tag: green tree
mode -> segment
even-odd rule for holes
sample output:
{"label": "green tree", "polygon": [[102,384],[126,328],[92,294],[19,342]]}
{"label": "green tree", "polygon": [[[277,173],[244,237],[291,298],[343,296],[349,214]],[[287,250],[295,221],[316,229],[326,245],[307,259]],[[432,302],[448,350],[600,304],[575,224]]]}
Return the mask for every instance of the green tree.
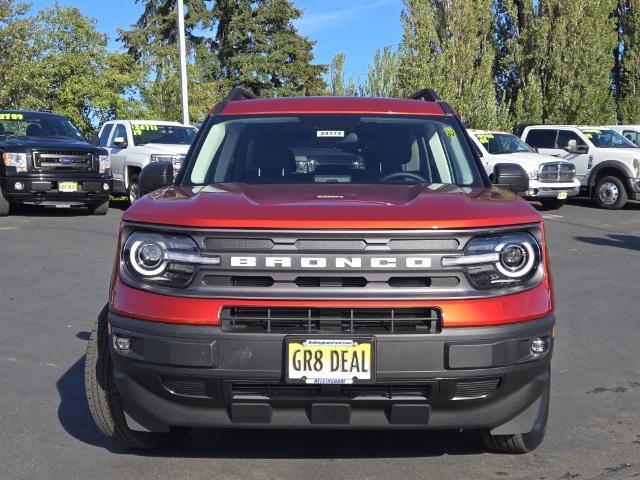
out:
{"label": "green tree", "polygon": [[617,17],[619,37],[619,46],[616,52],[616,65],[614,70],[615,88],[617,104],[617,115],[619,123],[628,124],[635,124],[640,123],[640,103],[639,99],[640,91],[640,0],[619,0],[618,4]]}
{"label": "green tree", "polygon": [[213,11],[217,23],[214,50],[220,66],[220,71],[216,72],[215,79],[228,86],[245,85],[261,96],[321,95],[327,88],[321,75],[327,71],[325,66],[313,64],[313,42],[299,34],[292,23],[302,15],[302,11],[294,7],[290,0],[218,0]]}
{"label": "green tree", "polygon": [[395,97],[401,95],[398,86],[398,76],[400,64],[400,55],[389,46],[385,46],[382,50],[378,49],[374,55],[373,62],[368,68],[366,84],[363,87],[364,94],[368,96],[379,97]]}
{"label": "green tree", "polygon": [[32,44],[31,37],[34,27],[33,19],[28,16],[30,6],[25,3],[17,2],[13,0],[0,0],[0,108],[18,108],[22,103],[23,98],[29,94],[29,89],[24,87],[30,82],[31,74],[30,61],[34,54]]}
{"label": "green tree", "polygon": [[492,7],[493,0],[405,0],[402,15],[404,32],[400,48],[400,65],[398,75],[398,90],[405,95],[422,88],[432,87],[456,108],[468,125],[485,128],[501,127],[507,123],[506,109],[497,100],[493,73],[495,53]]}
{"label": "green tree", "polygon": [[350,77],[348,81],[345,81],[345,66],[346,56],[343,52],[335,54],[329,66],[329,73],[328,71],[329,81],[327,87],[327,93],[332,96],[356,96],[358,93],[358,88],[352,78]]}

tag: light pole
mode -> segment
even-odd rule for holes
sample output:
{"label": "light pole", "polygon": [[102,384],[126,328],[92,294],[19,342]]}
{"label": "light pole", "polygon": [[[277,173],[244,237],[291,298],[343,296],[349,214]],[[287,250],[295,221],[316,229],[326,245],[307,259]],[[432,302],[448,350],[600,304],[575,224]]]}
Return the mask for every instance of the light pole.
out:
{"label": "light pole", "polygon": [[182,124],[189,124],[188,97],[187,72],[186,63],[186,47],[184,21],[184,7],[183,0],[177,0],[178,37],[180,69],[181,98],[182,100]]}

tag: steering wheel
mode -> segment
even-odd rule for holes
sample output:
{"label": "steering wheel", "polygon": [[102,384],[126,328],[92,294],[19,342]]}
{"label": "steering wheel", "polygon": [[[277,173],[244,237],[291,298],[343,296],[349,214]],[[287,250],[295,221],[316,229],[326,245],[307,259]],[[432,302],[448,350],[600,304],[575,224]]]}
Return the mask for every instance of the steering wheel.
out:
{"label": "steering wheel", "polygon": [[386,182],[393,179],[398,178],[409,178],[417,181],[421,183],[427,183],[427,180],[421,176],[415,173],[410,172],[406,172],[400,171],[402,172],[396,172],[389,174],[384,177],[380,179],[380,182]]}

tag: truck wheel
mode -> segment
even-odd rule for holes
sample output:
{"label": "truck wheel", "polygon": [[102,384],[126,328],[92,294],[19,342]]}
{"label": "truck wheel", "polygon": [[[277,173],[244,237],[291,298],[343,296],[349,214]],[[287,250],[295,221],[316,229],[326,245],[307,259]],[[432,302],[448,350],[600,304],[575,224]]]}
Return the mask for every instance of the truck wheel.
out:
{"label": "truck wheel", "polygon": [[627,203],[627,193],[623,182],[618,178],[614,176],[608,176],[600,179],[596,185],[593,196],[596,203],[600,208],[609,209],[620,209]]}
{"label": "truck wheel", "polygon": [[141,191],[140,186],[138,180],[138,175],[136,174],[130,178],[129,183],[129,187],[128,191],[130,204],[133,205],[141,196]]}
{"label": "truck wheel", "polygon": [[109,209],[109,197],[107,199],[101,202],[99,201],[93,204],[87,206],[91,215],[97,215],[101,216],[107,214]]}
{"label": "truck wheel", "polygon": [[566,204],[566,200],[562,200],[555,198],[551,198],[549,199],[541,199],[540,201],[543,207],[547,210],[556,210],[560,208]]}
{"label": "truck wheel", "polygon": [[6,196],[0,187],[0,217],[3,217],[9,215],[10,209],[10,203]]}
{"label": "truck wheel", "polygon": [[189,428],[173,428],[167,433],[143,432],[131,430],[127,425],[120,395],[113,380],[113,367],[109,349],[109,340],[107,316],[108,308],[106,305],[101,312],[94,326],[88,343],[85,360],[85,390],[91,414],[97,426],[102,433],[113,441],[127,448],[138,449],[159,449],[175,443],[184,437],[188,432]]}
{"label": "truck wheel", "polygon": [[549,379],[545,388],[542,404],[535,423],[533,430],[524,434],[502,435],[491,435],[488,429],[480,431],[483,444],[489,450],[500,453],[504,453],[519,454],[528,453],[536,449],[542,442],[545,435],[548,416],[550,395],[550,372]]}

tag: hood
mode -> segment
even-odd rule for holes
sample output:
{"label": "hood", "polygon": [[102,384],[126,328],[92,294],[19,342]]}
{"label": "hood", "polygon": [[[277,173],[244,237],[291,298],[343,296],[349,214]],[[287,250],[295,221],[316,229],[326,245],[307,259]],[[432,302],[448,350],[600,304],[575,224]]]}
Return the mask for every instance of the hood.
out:
{"label": "hood", "polygon": [[405,229],[469,228],[502,226],[540,222],[541,218],[534,208],[514,194],[496,189],[464,189],[454,186],[414,185],[410,186],[398,185],[254,185],[230,183],[199,187],[168,187],[143,197],[124,213],[123,219],[127,221],[180,226],[212,228],[337,229]]}
{"label": "hood", "polygon": [[102,149],[93,146],[86,141],[70,139],[51,139],[39,137],[0,137],[0,144],[9,149],[15,148],[22,149],[45,149],[60,150],[77,149],[82,151],[93,152],[94,153]]}
{"label": "hood", "polygon": [[145,145],[137,146],[132,147],[137,151],[152,154],[158,153],[161,154],[186,154],[190,147],[190,145],[174,144],[168,144],[150,143]]}
{"label": "hood", "polygon": [[572,165],[571,162],[553,156],[541,154],[533,152],[513,152],[515,153],[495,155],[494,156],[497,160],[501,160],[505,162],[511,162],[518,163],[531,169],[538,169],[541,164],[548,163],[564,163]]}

